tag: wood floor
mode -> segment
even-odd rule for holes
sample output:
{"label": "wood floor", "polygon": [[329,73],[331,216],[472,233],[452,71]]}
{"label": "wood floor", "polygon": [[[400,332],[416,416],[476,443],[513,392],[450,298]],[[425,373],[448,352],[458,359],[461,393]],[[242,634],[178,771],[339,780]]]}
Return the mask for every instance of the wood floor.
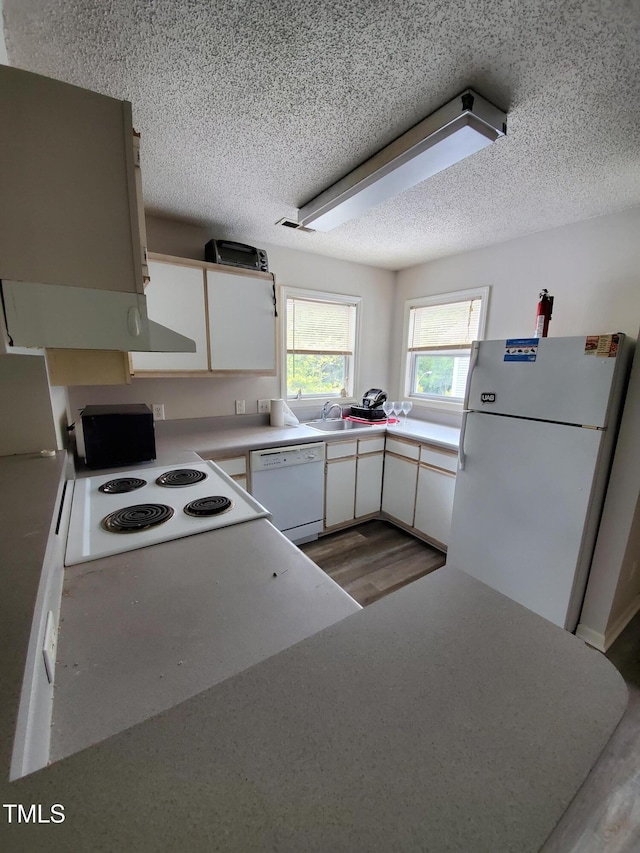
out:
{"label": "wood floor", "polygon": [[323,537],[315,542],[302,545],[301,549],[361,605],[365,606],[444,565],[446,556],[420,540],[386,522],[375,520]]}
{"label": "wood floor", "polygon": [[[606,655],[624,678],[629,692],[629,702],[626,714],[582,787],[540,853],[640,853],[640,614],[637,614]],[[366,605],[443,565],[445,556],[386,522],[373,521],[328,536],[301,548],[361,604]]]}
{"label": "wood floor", "polygon": [[629,695],[628,708],[614,734],[576,797],[543,848],[541,853],[638,853],[640,849],[640,614],[637,614],[606,655],[625,679]]}

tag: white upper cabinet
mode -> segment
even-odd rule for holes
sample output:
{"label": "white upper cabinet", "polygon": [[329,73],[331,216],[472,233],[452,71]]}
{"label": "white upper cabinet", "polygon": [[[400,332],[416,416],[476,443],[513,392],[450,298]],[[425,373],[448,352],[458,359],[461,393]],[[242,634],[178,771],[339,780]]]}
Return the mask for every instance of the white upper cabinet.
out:
{"label": "white upper cabinet", "polygon": [[272,277],[266,274],[245,274],[207,269],[207,290],[211,361],[211,370],[216,371],[242,371],[273,374],[276,369],[275,330],[275,312]]}
{"label": "white upper cabinet", "polygon": [[132,364],[134,371],[185,372],[208,370],[207,326],[205,304],[204,275],[202,268],[163,263],[151,260],[149,264],[150,281],[146,290],[148,316],[155,321],[169,326],[177,332],[195,341],[196,349],[195,353],[132,353]]}
{"label": "white upper cabinet", "polygon": [[131,104],[54,80],[7,66],[0,66],[0,102],[2,118],[0,125],[0,279],[137,293],[143,294],[143,272],[135,178]]}
{"label": "white upper cabinet", "polygon": [[146,251],[140,227],[143,217],[137,188],[140,184],[137,155],[139,139],[134,141],[130,103],[0,64],[0,276],[9,339],[13,346],[134,351],[193,351],[193,342],[149,321],[144,293]]}
{"label": "white upper cabinet", "polygon": [[150,281],[146,290],[149,319],[157,323],[168,324],[177,332],[195,341],[195,353],[132,353],[132,364],[135,374],[170,375],[196,373],[207,375],[226,373],[276,374],[275,333],[276,329],[273,297],[274,281],[271,275],[252,271],[219,269],[208,263],[162,255],[151,255],[149,262]]}

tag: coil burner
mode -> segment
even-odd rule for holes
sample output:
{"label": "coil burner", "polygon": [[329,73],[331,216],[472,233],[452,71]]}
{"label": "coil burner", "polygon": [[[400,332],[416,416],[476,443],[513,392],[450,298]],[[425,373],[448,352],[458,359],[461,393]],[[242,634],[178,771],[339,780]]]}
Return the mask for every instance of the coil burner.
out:
{"label": "coil burner", "polygon": [[147,480],[131,477],[126,478],[120,478],[111,480],[99,486],[99,491],[108,494],[120,494],[130,492],[143,487],[147,484]]}
{"label": "coil burner", "polygon": [[174,510],[169,506],[162,504],[140,504],[117,510],[105,517],[102,522],[103,528],[109,532],[120,533],[132,533],[142,531],[159,525],[169,520],[174,514]]}
{"label": "coil burner", "polygon": [[165,487],[181,487],[190,486],[205,480],[208,476],[205,472],[195,469],[186,469],[176,469],[165,472],[156,479],[156,484]]}
{"label": "coil burner", "polygon": [[233,503],[229,498],[222,496],[207,496],[193,501],[189,503],[184,507],[184,511],[188,516],[199,517],[211,516],[223,513],[232,508]]}

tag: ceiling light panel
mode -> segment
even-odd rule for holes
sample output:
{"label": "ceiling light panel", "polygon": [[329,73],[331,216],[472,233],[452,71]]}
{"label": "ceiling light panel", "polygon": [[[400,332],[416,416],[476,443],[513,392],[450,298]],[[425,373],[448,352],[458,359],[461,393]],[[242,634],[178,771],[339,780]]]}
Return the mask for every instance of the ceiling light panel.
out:
{"label": "ceiling light panel", "polygon": [[312,226],[314,230],[328,231],[354,218],[487,146],[506,133],[506,114],[469,89],[423,120],[329,188],[318,195],[299,210],[298,221],[302,226]]}

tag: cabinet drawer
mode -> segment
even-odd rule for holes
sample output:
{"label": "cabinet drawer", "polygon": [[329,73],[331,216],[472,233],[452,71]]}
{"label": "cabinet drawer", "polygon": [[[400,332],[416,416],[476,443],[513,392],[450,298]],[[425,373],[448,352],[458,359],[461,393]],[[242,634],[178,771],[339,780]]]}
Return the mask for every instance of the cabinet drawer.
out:
{"label": "cabinet drawer", "polygon": [[213,459],[214,462],[224,471],[231,476],[246,474],[247,466],[246,456],[240,456],[242,457],[237,457],[222,459]]}
{"label": "cabinet drawer", "polygon": [[326,446],[326,458],[329,459],[343,458],[344,457],[355,456],[357,451],[357,443],[356,439],[351,441],[341,442],[328,442]]}
{"label": "cabinet drawer", "polygon": [[420,449],[420,462],[428,465],[455,473],[457,469],[457,454],[437,449],[431,446],[426,446],[422,445]]}
{"label": "cabinet drawer", "polygon": [[362,439],[358,439],[358,452],[360,455],[365,454],[383,451],[385,444],[385,437],[383,435],[370,438]]}
{"label": "cabinet drawer", "polygon": [[418,444],[405,441],[399,439],[391,438],[387,436],[386,441],[386,451],[411,459],[418,460],[420,452],[420,448]]}

